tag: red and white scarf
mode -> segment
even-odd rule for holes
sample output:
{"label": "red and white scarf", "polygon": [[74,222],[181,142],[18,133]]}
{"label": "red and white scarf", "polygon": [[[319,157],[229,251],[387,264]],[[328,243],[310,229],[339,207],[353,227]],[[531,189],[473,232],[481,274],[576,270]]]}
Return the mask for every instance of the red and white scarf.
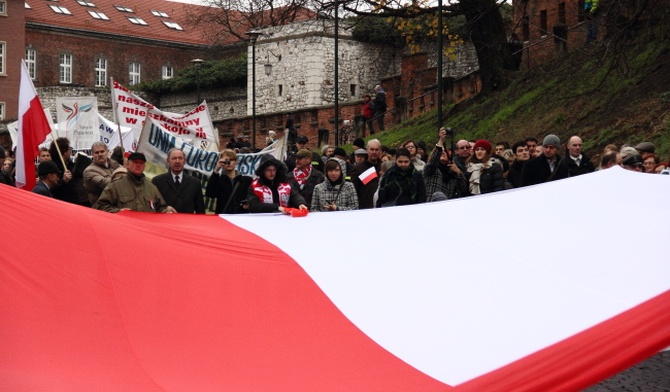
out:
{"label": "red and white scarf", "polygon": [[307,169],[300,169],[296,168],[293,170],[293,174],[294,178],[301,188],[304,186],[308,178],[311,173],[312,167],[310,164]]}

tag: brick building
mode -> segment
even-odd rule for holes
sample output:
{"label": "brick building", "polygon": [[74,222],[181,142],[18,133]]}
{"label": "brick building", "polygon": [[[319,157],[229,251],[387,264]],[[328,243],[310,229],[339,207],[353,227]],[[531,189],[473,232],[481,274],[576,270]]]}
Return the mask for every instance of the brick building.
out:
{"label": "brick building", "polygon": [[3,119],[15,119],[17,115],[17,101],[20,73],[20,59],[25,58],[32,79],[36,87],[49,86],[62,86],[108,88],[110,76],[128,86],[144,81],[170,78],[181,68],[192,66],[190,62],[194,58],[214,59],[241,53],[246,49],[246,45],[231,37],[226,40],[220,40],[208,32],[216,30],[206,23],[193,24],[189,15],[200,11],[205,7],[162,0],[145,0],[138,2],[107,0],[62,0],[58,1],[36,0],[14,1],[0,0],[0,16],[0,47],[3,51],[0,60],[3,66],[0,75],[0,103],[4,103]]}
{"label": "brick building", "polygon": [[[111,103],[107,98],[110,77],[125,85],[171,77],[177,70],[192,66],[191,59],[220,59],[246,52],[250,61],[253,50],[249,43],[232,37],[222,40],[211,33],[219,30],[205,23],[192,24],[192,16],[202,12],[205,7],[162,0],[147,0],[129,3],[116,0],[38,0],[14,1],[0,0],[0,40],[4,73],[0,73],[0,101],[4,114],[0,122],[0,145],[9,145],[7,134],[2,132],[2,126],[16,118],[21,59],[25,58],[35,85],[45,106],[55,112],[55,97],[60,96],[98,96],[99,111],[110,119]],[[283,131],[287,113],[292,112],[300,133],[310,136],[315,144],[319,132],[330,132],[333,144],[334,114],[334,35],[332,21],[313,20],[266,29],[256,44],[256,126],[258,148],[269,130]],[[427,48],[422,54],[408,55],[382,46],[363,43],[352,39],[350,32],[342,22],[339,38],[339,120],[360,120],[362,99],[378,83],[386,89],[389,111],[385,118],[388,126],[435,108],[436,82],[436,49]],[[213,119],[223,138],[252,130],[252,61],[248,62],[248,89],[202,89],[202,98],[207,100]],[[456,61],[445,58],[445,103],[466,99],[479,91],[476,57],[468,46]],[[146,97],[164,110],[179,112],[190,110],[196,100],[194,93]],[[266,65],[272,65],[272,72],[265,74]],[[248,27],[240,26],[240,31],[248,31]]]}

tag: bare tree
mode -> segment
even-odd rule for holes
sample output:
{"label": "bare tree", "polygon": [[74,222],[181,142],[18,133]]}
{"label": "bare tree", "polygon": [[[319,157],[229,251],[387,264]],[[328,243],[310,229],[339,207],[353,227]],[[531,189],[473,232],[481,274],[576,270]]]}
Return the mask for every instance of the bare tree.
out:
{"label": "bare tree", "polygon": [[[467,22],[463,35],[471,40],[477,52],[478,59],[484,91],[496,88],[502,82],[502,70],[509,64],[513,64],[512,55],[508,45],[504,24],[500,11],[500,7],[505,1],[487,0],[462,0],[458,2],[445,1],[442,13],[443,18],[463,15]],[[361,16],[372,17],[417,19],[421,16],[431,14],[437,14],[438,10],[435,1],[419,0],[414,0],[409,3],[402,0],[340,0],[336,2],[332,0],[314,0],[319,3],[318,10],[324,13],[337,5],[347,13]]]}
{"label": "bare tree", "polygon": [[194,23],[205,23],[218,28],[210,33],[216,36],[219,43],[229,43],[247,39],[246,31],[285,24],[300,20],[313,19],[316,15],[311,9],[310,4],[311,0],[204,0],[204,4],[209,5],[209,10],[191,16]]}

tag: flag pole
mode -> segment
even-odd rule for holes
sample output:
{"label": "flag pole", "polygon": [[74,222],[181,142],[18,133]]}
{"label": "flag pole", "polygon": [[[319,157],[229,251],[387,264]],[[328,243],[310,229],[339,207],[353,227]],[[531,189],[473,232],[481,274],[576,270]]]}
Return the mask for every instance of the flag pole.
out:
{"label": "flag pole", "polygon": [[117,117],[117,104],[115,95],[114,90],[114,81],[113,77],[110,77],[111,94],[114,123],[116,124],[119,137],[119,143],[121,147],[121,151],[122,157],[125,152],[123,142],[123,138],[120,124]]}

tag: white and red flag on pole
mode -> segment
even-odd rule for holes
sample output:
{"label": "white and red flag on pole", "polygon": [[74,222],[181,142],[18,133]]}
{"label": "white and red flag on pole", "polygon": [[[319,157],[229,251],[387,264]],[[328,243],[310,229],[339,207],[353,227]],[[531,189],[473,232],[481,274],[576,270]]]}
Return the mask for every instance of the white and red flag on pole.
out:
{"label": "white and red flag on pole", "polygon": [[367,185],[369,182],[378,177],[378,175],[374,166],[372,166],[361,174],[360,173],[359,178],[364,185]]}
{"label": "white and red flag on pole", "polygon": [[17,187],[31,190],[35,184],[35,178],[34,161],[39,152],[39,146],[46,138],[51,131],[50,123],[46,117],[43,108],[30,77],[24,60],[21,61],[21,75],[19,95],[18,131],[17,136],[16,165],[16,183]]}

